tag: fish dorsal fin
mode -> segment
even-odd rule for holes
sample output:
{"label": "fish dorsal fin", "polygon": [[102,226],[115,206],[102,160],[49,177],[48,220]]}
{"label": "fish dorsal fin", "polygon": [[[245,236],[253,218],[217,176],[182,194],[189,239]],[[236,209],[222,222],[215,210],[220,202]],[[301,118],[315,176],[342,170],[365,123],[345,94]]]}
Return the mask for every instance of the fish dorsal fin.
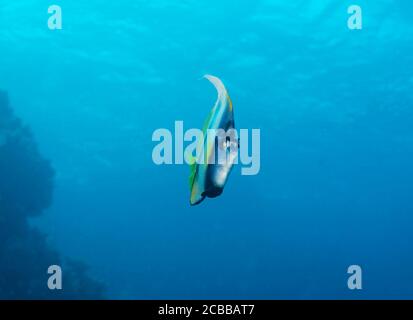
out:
{"label": "fish dorsal fin", "polygon": [[228,94],[226,89],[224,85],[221,80],[217,77],[210,75],[205,75],[204,78],[205,78],[211,82],[215,87],[218,93],[218,99],[216,105],[221,101],[223,102],[228,98]]}

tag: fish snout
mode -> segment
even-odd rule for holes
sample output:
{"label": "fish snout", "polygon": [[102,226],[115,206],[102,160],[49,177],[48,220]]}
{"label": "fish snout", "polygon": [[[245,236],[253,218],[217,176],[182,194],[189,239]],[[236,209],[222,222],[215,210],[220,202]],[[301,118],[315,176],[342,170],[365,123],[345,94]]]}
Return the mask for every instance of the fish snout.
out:
{"label": "fish snout", "polygon": [[214,198],[217,197],[222,194],[223,190],[223,187],[218,186],[214,186],[212,184],[209,188],[204,191],[203,196],[206,196],[210,198]]}

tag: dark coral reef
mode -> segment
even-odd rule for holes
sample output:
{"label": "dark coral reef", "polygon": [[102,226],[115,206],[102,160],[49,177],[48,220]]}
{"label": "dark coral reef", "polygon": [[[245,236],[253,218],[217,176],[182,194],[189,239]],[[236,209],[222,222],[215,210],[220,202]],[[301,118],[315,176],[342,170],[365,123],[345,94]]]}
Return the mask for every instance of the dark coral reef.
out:
{"label": "dark coral reef", "polygon": [[[50,163],[40,155],[30,129],[17,118],[10,107],[7,94],[0,90],[0,299],[96,299],[103,298],[104,292],[102,284],[94,280],[88,276],[86,267],[81,263],[70,260],[64,259],[55,251],[47,241],[47,237],[28,222],[31,217],[39,216],[52,202],[54,172]],[[63,290],[50,290],[47,285],[48,276],[47,271],[49,266],[54,264],[61,265],[63,272]]]}

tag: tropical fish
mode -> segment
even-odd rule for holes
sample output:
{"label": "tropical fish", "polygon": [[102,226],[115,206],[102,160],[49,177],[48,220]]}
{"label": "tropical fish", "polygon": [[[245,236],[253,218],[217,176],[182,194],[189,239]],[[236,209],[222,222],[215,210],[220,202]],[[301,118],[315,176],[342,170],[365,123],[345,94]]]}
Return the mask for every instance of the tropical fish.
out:
{"label": "tropical fish", "polygon": [[[236,135],[232,102],[224,85],[220,79],[214,76],[208,75],[203,76],[214,85],[218,93],[218,98],[205,123],[203,129],[203,140],[199,142],[202,144],[199,157],[204,160],[203,162],[198,159],[193,159],[191,166],[190,185],[190,205],[196,205],[203,201],[206,197],[213,198],[218,196],[222,193],[238,153],[239,141]],[[208,139],[208,131],[223,129],[227,135],[220,141],[216,138],[212,139]],[[224,162],[217,161],[218,148],[221,148],[222,153],[226,158]]]}

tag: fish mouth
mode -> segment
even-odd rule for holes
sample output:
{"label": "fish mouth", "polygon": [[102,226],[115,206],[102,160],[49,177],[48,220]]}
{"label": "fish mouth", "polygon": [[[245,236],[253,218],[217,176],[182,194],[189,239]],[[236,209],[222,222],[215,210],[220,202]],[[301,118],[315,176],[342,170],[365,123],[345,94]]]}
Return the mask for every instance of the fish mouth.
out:
{"label": "fish mouth", "polygon": [[193,206],[200,204],[206,197],[210,198],[214,198],[220,196],[222,193],[224,188],[223,187],[211,186],[201,194],[199,198],[191,198],[190,204]]}
{"label": "fish mouth", "polygon": [[217,197],[222,194],[223,190],[223,187],[218,187],[214,186],[209,188],[202,193],[202,195],[210,198],[214,198]]}

